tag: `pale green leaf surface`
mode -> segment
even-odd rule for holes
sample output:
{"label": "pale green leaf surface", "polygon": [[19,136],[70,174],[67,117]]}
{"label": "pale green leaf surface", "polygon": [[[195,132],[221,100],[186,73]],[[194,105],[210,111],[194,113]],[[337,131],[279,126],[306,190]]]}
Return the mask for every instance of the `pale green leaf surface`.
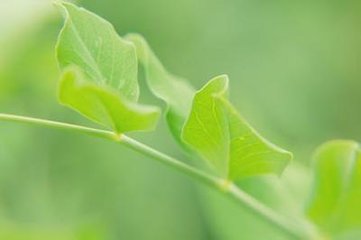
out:
{"label": "pale green leaf surface", "polygon": [[244,177],[266,173],[275,173],[280,174],[292,157],[290,153],[273,145],[259,135],[237,112],[227,99],[228,91],[228,76],[222,75],[213,79],[200,90],[196,93],[190,115],[183,129],[182,138],[187,143],[207,161],[220,176],[233,180],[236,180]]}
{"label": "pale green leaf surface", "polygon": [[[112,129],[116,132],[120,133],[139,130],[149,130],[154,128],[160,114],[158,108],[138,105],[137,102],[139,95],[139,89],[137,77],[138,71],[138,67],[136,51],[134,44],[120,38],[110,23],[90,12],[72,4],[63,2],[59,4],[65,13],[65,24],[59,36],[57,46],[57,58],[60,66],[63,70],[71,66],[72,70],[64,75],[60,87],[59,92],[60,102],[74,109],[94,121]],[[75,67],[77,73],[74,72]]]}
{"label": "pale green leaf surface", "polygon": [[80,67],[89,78],[91,80],[101,85],[109,86],[120,91],[122,95],[131,100],[137,100],[139,96],[139,88],[137,80],[137,62],[136,53],[134,45],[120,38],[111,24],[98,16],[84,9],[68,3],[62,3],[61,6],[65,9],[66,18],[64,26],[60,34],[57,46],[57,55],[61,68],[71,65],[76,65]]}
{"label": "pale green leaf surface", "polygon": [[102,85],[110,86],[115,89],[119,90],[123,95],[130,100],[137,100],[139,96],[139,89],[137,79],[137,60],[134,45],[120,38],[111,24],[98,16],[84,9],[68,3],[61,4],[65,11],[65,24],[60,34],[57,46],[57,58],[62,68],[72,65],[77,65],[83,70],[90,80]]}
{"label": "pale green leaf surface", "polygon": [[138,34],[129,34],[125,37],[136,45],[138,59],[144,68],[147,82],[149,87],[153,94],[164,101],[168,106],[166,118],[171,131],[176,138],[180,140],[181,131],[185,121],[189,113],[195,91],[191,85],[188,82],[181,78],[173,75],[168,72],[152,51],[144,38]]}
{"label": "pale green leaf surface", "polygon": [[307,212],[310,218],[326,231],[334,234],[357,229],[361,229],[361,151],[358,143],[351,141],[341,140],[329,141],[323,145],[316,151],[314,159],[314,166],[315,176],[312,193],[307,209]]}
{"label": "pale green leaf surface", "polygon": [[120,95],[112,89],[100,88],[94,83],[84,80],[84,76],[81,76],[81,73],[74,68],[65,71],[61,80],[59,88],[59,100],[64,104],[78,111],[92,120],[107,127],[111,128],[118,133],[141,130],[150,130],[154,129],[159,118],[160,114],[160,110],[156,107],[150,106],[146,106],[131,102]]}

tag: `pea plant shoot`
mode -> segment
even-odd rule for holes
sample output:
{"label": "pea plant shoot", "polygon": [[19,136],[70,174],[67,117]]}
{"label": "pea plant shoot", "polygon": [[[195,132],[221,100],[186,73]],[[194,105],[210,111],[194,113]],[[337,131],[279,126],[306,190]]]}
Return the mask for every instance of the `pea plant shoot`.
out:
{"label": "pea plant shoot", "polygon": [[[62,73],[58,91],[59,103],[71,108],[103,127],[98,129],[67,123],[7,114],[0,114],[0,120],[32,124],[83,133],[100,138],[104,138],[126,146],[147,157],[160,162],[191,177],[195,180],[223,193],[282,232],[291,239],[337,239],[341,236],[345,239],[354,239],[361,226],[361,153],[359,145],[352,141],[341,140],[328,142],[321,146],[315,154],[314,169],[314,185],[305,210],[305,216],[295,219],[284,216],[265,205],[241,189],[236,183],[247,177],[264,174],[273,174],[280,175],[292,158],[291,153],[273,144],[261,136],[237,111],[228,98],[229,79],[226,75],[216,76],[197,92],[185,79],[169,73],[155,55],[146,41],[140,34],[129,34],[121,38],[109,22],[86,10],[69,3],[61,2],[58,5],[65,17],[65,23],[59,35],[56,50],[57,59]],[[144,70],[147,86],[154,95],[166,104],[165,113],[166,121],[173,136],[188,156],[201,159],[205,164],[201,166],[190,165],[152,148],[128,136],[127,133],[135,131],[154,131],[163,110],[159,106],[147,105],[138,101],[140,93],[138,79],[138,71],[140,67]]]}

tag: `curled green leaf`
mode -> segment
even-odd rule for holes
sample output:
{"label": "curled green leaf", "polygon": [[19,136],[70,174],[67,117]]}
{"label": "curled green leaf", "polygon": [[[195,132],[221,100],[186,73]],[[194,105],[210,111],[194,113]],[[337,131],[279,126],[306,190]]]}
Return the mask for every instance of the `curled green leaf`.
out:
{"label": "curled green leaf", "polygon": [[169,127],[175,138],[181,142],[180,137],[183,125],[189,113],[195,91],[191,85],[185,80],[168,72],[163,66],[154,53],[153,53],[145,39],[140,34],[127,34],[126,39],[134,43],[136,47],[138,59],[145,71],[145,76],[149,87],[153,94],[167,103],[167,111],[166,116]]}
{"label": "curled green leaf", "polygon": [[155,127],[160,115],[160,111],[157,107],[141,105],[130,101],[126,99],[112,89],[102,88],[91,82],[87,81],[80,71],[75,68],[68,68],[64,73],[59,86],[59,98],[60,102],[78,111],[87,117],[96,122],[112,129],[118,133],[141,130],[153,130]]}
{"label": "curled green leaf", "polygon": [[195,95],[191,112],[187,121],[183,129],[182,138],[188,144],[206,160],[211,165],[218,175],[231,180],[237,180],[244,177],[249,176],[267,173],[273,173],[280,174],[292,157],[290,153],[272,144],[259,135],[238,113],[228,100],[228,77],[224,74],[211,80],[200,90]]}
{"label": "curled green leaf", "polygon": [[[92,120],[112,129],[116,132],[121,133],[139,130],[149,130],[154,128],[160,114],[160,109],[153,107],[138,105],[139,89],[137,77],[138,71],[138,66],[135,45],[119,37],[111,24],[93,13],[69,3],[64,2],[59,4],[65,15],[65,24],[59,36],[56,49],[58,61],[61,69],[65,71],[59,90],[60,102],[76,110]],[[70,67],[72,70],[64,70]]]}
{"label": "curled green leaf", "polygon": [[314,180],[312,193],[307,208],[307,215],[325,231],[331,234],[340,234],[361,229],[361,207],[360,203],[361,197],[361,150],[359,144],[353,141],[341,140],[336,140],[325,143],[317,149],[314,158],[314,172],[315,176]]}

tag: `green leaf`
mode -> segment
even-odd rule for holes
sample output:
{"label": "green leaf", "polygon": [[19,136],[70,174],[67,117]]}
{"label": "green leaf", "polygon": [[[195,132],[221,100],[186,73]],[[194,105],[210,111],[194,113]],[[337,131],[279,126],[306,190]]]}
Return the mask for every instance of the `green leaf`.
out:
{"label": "green leaf", "polygon": [[238,113],[235,108],[231,105],[227,99],[228,93],[228,77],[224,75],[212,79],[209,83],[196,93],[190,115],[183,129],[182,138],[211,165],[218,175],[231,180],[236,180],[244,177],[266,173],[275,173],[280,174],[292,157],[290,153],[273,145],[259,135]]}
{"label": "green leaf", "polygon": [[78,111],[92,120],[107,127],[111,127],[115,132],[120,133],[139,130],[153,130],[159,118],[160,112],[157,107],[141,105],[130,101],[121,96],[114,89],[101,88],[89,81],[85,80],[80,71],[75,68],[70,68],[64,72],[59,88],[59,100],[64,104]]}
{"label": "green leaf", "polygon": [[319,147],[314,156],[314,169],[315,175],[312,193],[309,202],[307,209],[308,216],[323,229],[330,233],[337,233],[359,229],[361,229],[361,207],[360,203],[361,199],[361,152],[359,144],[353,141],[339,140],[334,140],[326,143]]}
{"label": "green leaf", "polygon": [[63,70],[71,66],[77,66],[74,73],[74,68],[63,76],[59,91],[59,94],[61,103],[73,108],[87,117],[94,121],[112,129],[119,133],[138,130],[146,130],[153,129],[158,119],[160,109],[156,108],[138,105],[139,89],[137,77],[138,69],[136,50],[133,44],[119,37],[111,24],[94,14],[82,8],[77,7],[72,4],[63,2],[58,5],[64,10],[66,20],[63,28],[59,36],[57,47],[57,58],[60,66]]}
{"label": "green leaf", "polygon": [[77,7],[72,4],[63,2],[61,5],[66,13],[64,26],[59,36],[59,40],[57,44],[57,58],[62,69],[70,65],[76,65],[80,67],[90,80],[100,85],[108,86],[120,91],[124,97],[130,100],[137,100],[139,96],[139,89],[137,79],[137,59],[134,45],[120,38],[111,24],[98,16],[82,8]]}
{"label": "green leaf", "polygon": [[154,95],[166,102],[167,106],[167,111],[166,118],[171,131],[177,140],[178,139],[181,143],[180,139],[182,128],[191,108],[192,101],[195,91],[191,85],[188,82],[181,78],[173,75],[168,72],[152,51],[144,38],[138,34],[129,34],[125,37],[136,45],[138,59],[144,68],[147,82],[150,89]]}

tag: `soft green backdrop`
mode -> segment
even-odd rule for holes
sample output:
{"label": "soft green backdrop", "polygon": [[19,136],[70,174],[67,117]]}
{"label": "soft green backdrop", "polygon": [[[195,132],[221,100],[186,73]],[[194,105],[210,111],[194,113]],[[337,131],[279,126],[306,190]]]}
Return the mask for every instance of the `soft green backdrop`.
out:
{"label": "soft green backdrop", "polygon": [[[231,0],[227,1],[207,0],[101,0],[82,0],[81,5],[111,21],[121,35],[131,32],[138,32],[144,35],[167,68],[172,72],[190,79],[197,89],[215,75],[226,73],[230,76],[231,99],[243,115],[264,135],[279,145],[294,152],[296,165],[287,170],[281,181],[273,177],[258,178],[254,181],[246,180],[240,183],[249,191],[288,214],[298,214],[305,203],[310,179],[308,167],[312,150],[323,141],[334,138],[347,138],[359,140],[361,135],[361,110],[359,106],[361,86],[361,30],[361,1],[339,1]],[[271,239],[285,239],[282,235],[252,216],[187,178],[118,145],[72,133],[1,123],[0,128],[0,239],[57,239],[61,240],[134,239],[156,240],[169,239],[262,239],[265,235]],[[57,104],[56,93],[58,74],[54,53],[56,37],[62,25],[60,16],[48,0],[0,0],[0,111],[93,125],[73,112]],[[155,133],[133,134],[139,139],[174,156],[183,157],[164,124],[160,124]],[[141,89],[145,98],[160,104],[145,89]]]}

